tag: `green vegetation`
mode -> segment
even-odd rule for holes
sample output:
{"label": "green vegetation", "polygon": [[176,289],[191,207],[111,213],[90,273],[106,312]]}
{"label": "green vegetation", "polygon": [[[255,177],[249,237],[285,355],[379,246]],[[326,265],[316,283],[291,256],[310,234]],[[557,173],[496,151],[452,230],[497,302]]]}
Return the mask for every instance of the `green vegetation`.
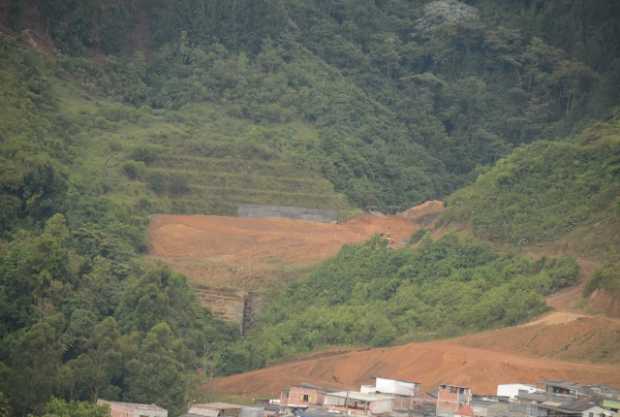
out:
{"label": "green vegetation", "polygon": [[148,210],[129,200],[114,197],[110,180],[95,162],[104,158],[94,147],[88,157],[84,157],[91,142],[83,142],[87,131],[96,139],[98,131],[81,123],[66,108],[65,97],[56,93],[51,65],[35,52],[24,48],[14,39],[3,37],[0,41],[1,78],[0,94],[9,107],[1,115],[0,142],[2,218],[0,224],[0,406],[18,416],[31,413],[55,415],[89,415],[88,406],[77,404],[66,409],[45,405],[52,395],[72,401],[93,400],[99,397],[159,403],[169,408],[174,416],[180,414],[187,403],[188,387],[197,368],[206,367],[226,372],[226,362],[217,359],[226,355],[226,345],[235,339],[236,330],[216,320],[199,305],[185,278],[160,267],[144,265],[139,257],[145,248],[145,232]]}
{"label": "green vegetation", "polygon": [[[575,263],[568,259],[535,261],[495,254],[485,245],[450,237],[435,243],[421,234],[413,237],[420,250],[389,250],[380,239],[344,251],[278,297],[251,338],[240,341],[232,330],[201,308],[183,276],[142,262],[148,216],[154,212],[232,214],[239,203],[262,203],[338,209],[343,216],[358,209],[401,210],[431,197],[442,197],[482,176],[450,199],[448,221],[469,221],[478,236],[520,244],[585,232],[583,242],[592,242],[595,235],[578,227],[585,224],[606,237],[596,250],[610,253],[618,247],[618,159],[617,121],[600,124],[573,140],[537,141],[569,134],[611,114],[620,97],[620,8],[617,1],[583,2],[507,1],[343,0],[163,0],[143,1],[7,0],[0,16],[0,363],[0,415],[98,415],[99,410],[76,402],[104,398],[159,403],[178,416],[194,393],[188,387],[207,374],[244,370],[272,359],[334,343],[387,344],[515,323],[543,310],[542,296],[575,280]],[[593,285],[608,285],[603,271]],[[22,28],[51,36],[43,40]],[[46,40],[58,48],[50,53]]]}
{"label": "green vegetation", "polygon": [[93,404],[82,402],[69,402],[56,398],[52,398],[45,406],[43,417],[105,417],[109,415],[109,410],[104,407]]}
{"label": "green vegetation", "polygon": [[618,255],[617,249],[620,245],[617,232],[620,226],[620,119],[616,118],[610,121],[593,126],[571,140],[560,142],[538,142],[518,149],[479,177],[475,183],[458,191],[447,200],[448,209],[443,221],[471,223],[475,234],[482,238],[519,245],[526,245],[539,242],[557,241],[563,238],[569,238],[578,242],[577,251],[604,259],[615,259]]}
{"label": "green vegetation", "polygon": [[[105,7],[89,1],[76,6],[72,0],[39,0],[39,8],[47,18],[51,35],[66,56],[63,65],[72,78],[80,78],[89,86],[133,106],[147,105],[155,109],[181,109],[189,103],[211,103],[219,112],[268,129],[265,135],[234,135],[241,144],[253,140],[285,160],[299,162],[316,175],[329,179],[337,192],[345,194],[354,205],[395,212],[432,197],[441,196],[474,179],[479,165],[490,165],[520,144],[566,133],[589,119],[603,117],[618,99],[620,53],[617,42],[620,31],[620,8],[613,0],[585,6],[576,2],[561,7],[538,0],[527,4],[480,0],[466,4],[451,0],[427,1],[303,1],[291,0],[256,1],[192,0],[140,2],[119,2]],[[94,66],[82,56],[103,51],[116,56]],[[154,176],[155,189],[170,190],[165,179]],[[297,127],[284,134],[269,132],[274,124],[278,132],[289,123]],[[96,118],[96,126],[109,126],[104,117]],[[16,6],[15,27],[21,27],[18,10]],[[118,116],[132,111],[113,109]],[[178,123],[171,115],[167,123]]]}
{"label": "green vegetation", "polygon": [[252,365],[330,345],[360,345],[383,346],[391,343],[457,335],[472,331],[516,324],[544,311],[546,307],[543,296],[575,283],[580,269],[573,258],[542,259],[535,262],[523,257],[497,254],[486,244],[449,235],[437,241],[426,240],[415,252],[409,247],[397,250],[390,249],[386,241],[377,237],[359,246],[346,246],[336,257],[317,268],[308,279],[292,283],[275,296],[266,307],[258,327],[245,343],[254,349],[247,354]]}

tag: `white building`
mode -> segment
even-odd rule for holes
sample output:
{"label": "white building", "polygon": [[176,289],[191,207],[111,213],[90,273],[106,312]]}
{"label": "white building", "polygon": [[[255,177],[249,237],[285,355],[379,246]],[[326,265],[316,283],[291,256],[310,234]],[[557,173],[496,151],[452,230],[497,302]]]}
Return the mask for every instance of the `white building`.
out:
{"label": "white building", "polygon": [[390,395],[409,397],[414,397],[418,392],[420,384],[416,382],[377,377],[375,380],[375,385],[362,385],[360,391],[363,393],[376,393]]}
{"label": "white building", "polygon": [[519,391],[524,391],[530,394],[544,391],[532,385],[522,384],[516,383],[514,384],[504,384],[498,385],[497,390],[497,396],[503,397],[507,397],[512,400],[515,399],[519,395]]}

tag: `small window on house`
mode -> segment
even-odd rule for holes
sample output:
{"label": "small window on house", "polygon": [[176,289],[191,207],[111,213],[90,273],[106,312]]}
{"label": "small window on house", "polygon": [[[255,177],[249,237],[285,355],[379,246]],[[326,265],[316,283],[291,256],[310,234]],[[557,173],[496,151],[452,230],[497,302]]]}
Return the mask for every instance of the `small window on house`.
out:
{"label": "small window on house", "polygon": [[[308,402],[309,400],[309,396],[308,394],[304,394],[303,397],[303,402]],[[594,416],[589,416],[592,417]]]}

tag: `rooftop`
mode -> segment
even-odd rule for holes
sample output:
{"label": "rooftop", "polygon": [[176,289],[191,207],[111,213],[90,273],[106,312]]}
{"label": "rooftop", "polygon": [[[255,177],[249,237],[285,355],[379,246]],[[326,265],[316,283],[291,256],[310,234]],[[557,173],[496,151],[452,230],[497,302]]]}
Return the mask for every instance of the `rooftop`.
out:
{"label": "rooftop", "polygon": [[160,407],[155,404],[147,404],[135,403],[125,402],[111,401],[100,399],[97,402],[98,405],[104,404],[112,406],[120,406],[126,408],[140,410],[166,411],[164,408]]}
{"label": "rooftop", "polygon": [[559,380],[548,380],[541,382],[545,385],[549,385],[576,391],[583,394],[595,396],[602,396],[608,398],[615,398],[620,399],[620,391],[607,385],[601,384],[582,384]]}
{"label": "rooftop", "polygon": [[244,407],[245,406],[240,405],[221,402],[211,402],[213,403],[193,404],[191,408],[206,409],[216,409],[220,410],[227,409],[240,409]]}
{"label": "rooftop", "polygon": [[389,399],[393,399],[394,397],[386,395],[379,394],[373,393],[363,393],[355,391],[343,391],[330,393],[328,395],[332,397],[345,398],[351,399],[353,400],[370,402],[373,401]]}
{"label": "rooftop", "polygon": [[455,385],[447,384],[440,384],[439,386],[443,388],[457,388],[469,390],[471,388],[464,386]]}
{"label": "rooftop", "polygon": [[587,396],[576,398],[546,393],[526,393],[524,392],[519,394],[519,399],[535,402],[541,408],[571,413],[581,413],[595,404],[592,398]]}
{"label": "rooftop", "polygon": [[420,385],[420,383],[416,381],[413,380],[399,379],[384,377],[375,377],[375,380],[378,379],[388,380],[393,381]]}

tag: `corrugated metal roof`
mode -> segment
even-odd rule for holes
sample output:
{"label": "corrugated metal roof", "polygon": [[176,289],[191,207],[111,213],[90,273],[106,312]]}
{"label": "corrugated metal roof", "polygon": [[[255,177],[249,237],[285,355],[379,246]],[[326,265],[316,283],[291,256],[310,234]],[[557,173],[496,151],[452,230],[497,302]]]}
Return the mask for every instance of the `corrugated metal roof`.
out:
{"label": "corrugated metal roof", "polygon": [[149,404],[133,403],[127,402],[111,401],[99,399],[96,404],[106,404],[112,406],[116,405],[117,406],[121,406],[127,408],[145,410],[162,411],[166,411],[164,408],[160,407],[155,404]]}

